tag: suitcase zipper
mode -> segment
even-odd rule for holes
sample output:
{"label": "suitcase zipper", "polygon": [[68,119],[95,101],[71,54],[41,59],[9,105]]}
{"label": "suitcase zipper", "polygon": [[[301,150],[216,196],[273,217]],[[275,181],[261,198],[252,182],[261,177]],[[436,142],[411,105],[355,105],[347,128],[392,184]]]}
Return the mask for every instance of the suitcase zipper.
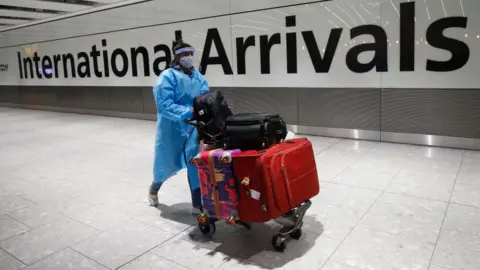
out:
{"label": "suitcase zipper", "polygon": [[[266,212],[268,213],[269,211],[267,210],[270,210],[266,207],[266,203],[268,202],[263,201],[263,204],[262,209]],[[260,164],[264,164],[265,155],[261,155],[260,158]],[[266,180],[267,180],[266,178],[267,176],[265,170],[261,169],[262,173],[265,179]],[[274,181],[271,181],[272,185],[272,189],[275,190],[275,186]],[[275,198],[275,202],[276,200],[275,192],[272,192],[272,194]]]}
{"label": "suitcase zipper", "polygon": [[[287,192],[287,197],[290,207],[294,207],[292,203],[291,192],[290,186],[288,180],[288,175],[286,171],[284,163],[286,155],[302,147],[304,145],[300,145],[296,147],[288,150],[289,151],[281,151],[274,156],[271,161],[270,168],[270,173],[273,174],[272,169],[272,165],[278,156],[282,156],[280,167],[284,180],[285,187]],[[274,181],[272,181],[272,185],[275,190],[275,188]],[[275,191],[274,193],[274,197],[275,195]]]}
{"label": "suitcase zipper", "polygon": [[218,198],[218,191],[217,184],[215,176],[214,160],[214,156],[215,150],[213,150],[209,152],[209,156],[210,176],[210,180],[212,184],[212,189],[213,187],[212,193],[214,201],[216,214],[216,218],[220,216],[220,210]]}
{"label": "suitcase zipper", "polygon": [[292,199],[292,198],[290,186],[288,179],[288,175],[285,168],[284,163],[286,155],[283,155],[280,167],[283,175],[284,176],[284,180],[287,191],[287,197],[291,208],[292,206],[293,208]]}

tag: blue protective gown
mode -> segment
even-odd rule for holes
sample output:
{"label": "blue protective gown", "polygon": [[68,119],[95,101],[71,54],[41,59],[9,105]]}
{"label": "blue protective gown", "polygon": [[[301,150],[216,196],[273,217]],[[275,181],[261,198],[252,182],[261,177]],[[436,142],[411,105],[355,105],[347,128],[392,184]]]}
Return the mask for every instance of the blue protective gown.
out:
{"label": "blue protective gown", "polygon": [[[181,71],[174,68],[169,68],[162,72],[156,82],[153,88],[153,92],[157,110],[157,131],[155,141],[154,172],[154,177],[153,186],[159,186],[180,170],[186,167],[188,170],[188,179],[193,197],[199,197],[193,195],[193,190],[199,190],[199,178],[197,168],[188,162],[193,157],[199,153],[199,146],[197,140],[198,135],[196,130],[193,126],[186,124],[183,120],[192,118],[192,114],[193,101],[195,97],[209,90],[208,83],[200,72],[195,69],[190,76]],[[199,198],[192,198],[194,205],[199,203]]]}

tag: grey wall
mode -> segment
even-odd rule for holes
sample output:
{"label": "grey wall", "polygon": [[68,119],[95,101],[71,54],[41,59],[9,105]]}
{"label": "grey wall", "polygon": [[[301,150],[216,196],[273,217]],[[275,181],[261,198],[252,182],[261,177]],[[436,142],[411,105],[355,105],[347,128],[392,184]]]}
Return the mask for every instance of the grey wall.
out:
{"label": "grey wall", "polygon": [[[288,124],[312,127],[348,129],[413,134],[423,134],[480,139],[480,90],[436,89],[312,89],[264,88],[213,88],[223,91],[235,112],[264,111],[280,113]],[[21,105],[28,108],[47,107],[59,110],[63,109],[95,114],[102,112],[118,113],[127,117],[154,118],[156,110],[151,89],[150,87],[64,87],[42,86],[0,86],[0,103],[4,105]]]}
{"label": "grey wall", "polygon": [[440,90],[434,89],[384,89],[381,93],[381,104],[382,108],[381,113],[381,131],[401,133],[423,134],[480,139],[480,91],[477,89],[444,89]]}

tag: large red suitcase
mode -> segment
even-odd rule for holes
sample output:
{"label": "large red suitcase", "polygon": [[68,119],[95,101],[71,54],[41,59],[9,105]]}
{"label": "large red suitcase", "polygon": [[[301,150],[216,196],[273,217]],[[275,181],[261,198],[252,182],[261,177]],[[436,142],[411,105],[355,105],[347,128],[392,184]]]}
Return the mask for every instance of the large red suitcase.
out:
{"label": "large red suitcase", "polygon": [[264,222],[278,218],[307,201],[318,194],[320,190],[319,182],[313,148],[311,142],[303,138],[283,142],[283,143],[273,146],[263,151],[246,151],[233,155],[233,163],[234,171],[240,184],[240,198],[238,208],[240,220],[247,222]]}

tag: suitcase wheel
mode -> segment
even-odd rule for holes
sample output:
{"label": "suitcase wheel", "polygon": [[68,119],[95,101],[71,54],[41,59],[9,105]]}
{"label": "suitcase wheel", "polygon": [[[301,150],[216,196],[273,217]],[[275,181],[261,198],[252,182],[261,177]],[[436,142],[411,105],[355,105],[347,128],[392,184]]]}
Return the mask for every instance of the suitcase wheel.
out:
{"label": "suitcase wheel", "polygon": [[302,234],[302,229],[300,228],[294,231],[289,234],[292,239],[299,240],[301,238]]}
{"label": "suitcase wheel", "polygon": [[232,217],[231,217],[227,219],[226,222],[228,225],[235,226],[236,224],[236,220]]}
{"label": "suitcase wheel", "polygon": [[279,234],[272,236],[272,245],[275,250],[279,252],[284,252],[286,248],[285,237]]}
{"label": "suitcase wheel", "polygon": [[215,223],[211,223],[209,222],[207,223],[198,223],[199,230],[205,235],[209,234],[212,235],[214,234],[216,230],[216,226]]}

